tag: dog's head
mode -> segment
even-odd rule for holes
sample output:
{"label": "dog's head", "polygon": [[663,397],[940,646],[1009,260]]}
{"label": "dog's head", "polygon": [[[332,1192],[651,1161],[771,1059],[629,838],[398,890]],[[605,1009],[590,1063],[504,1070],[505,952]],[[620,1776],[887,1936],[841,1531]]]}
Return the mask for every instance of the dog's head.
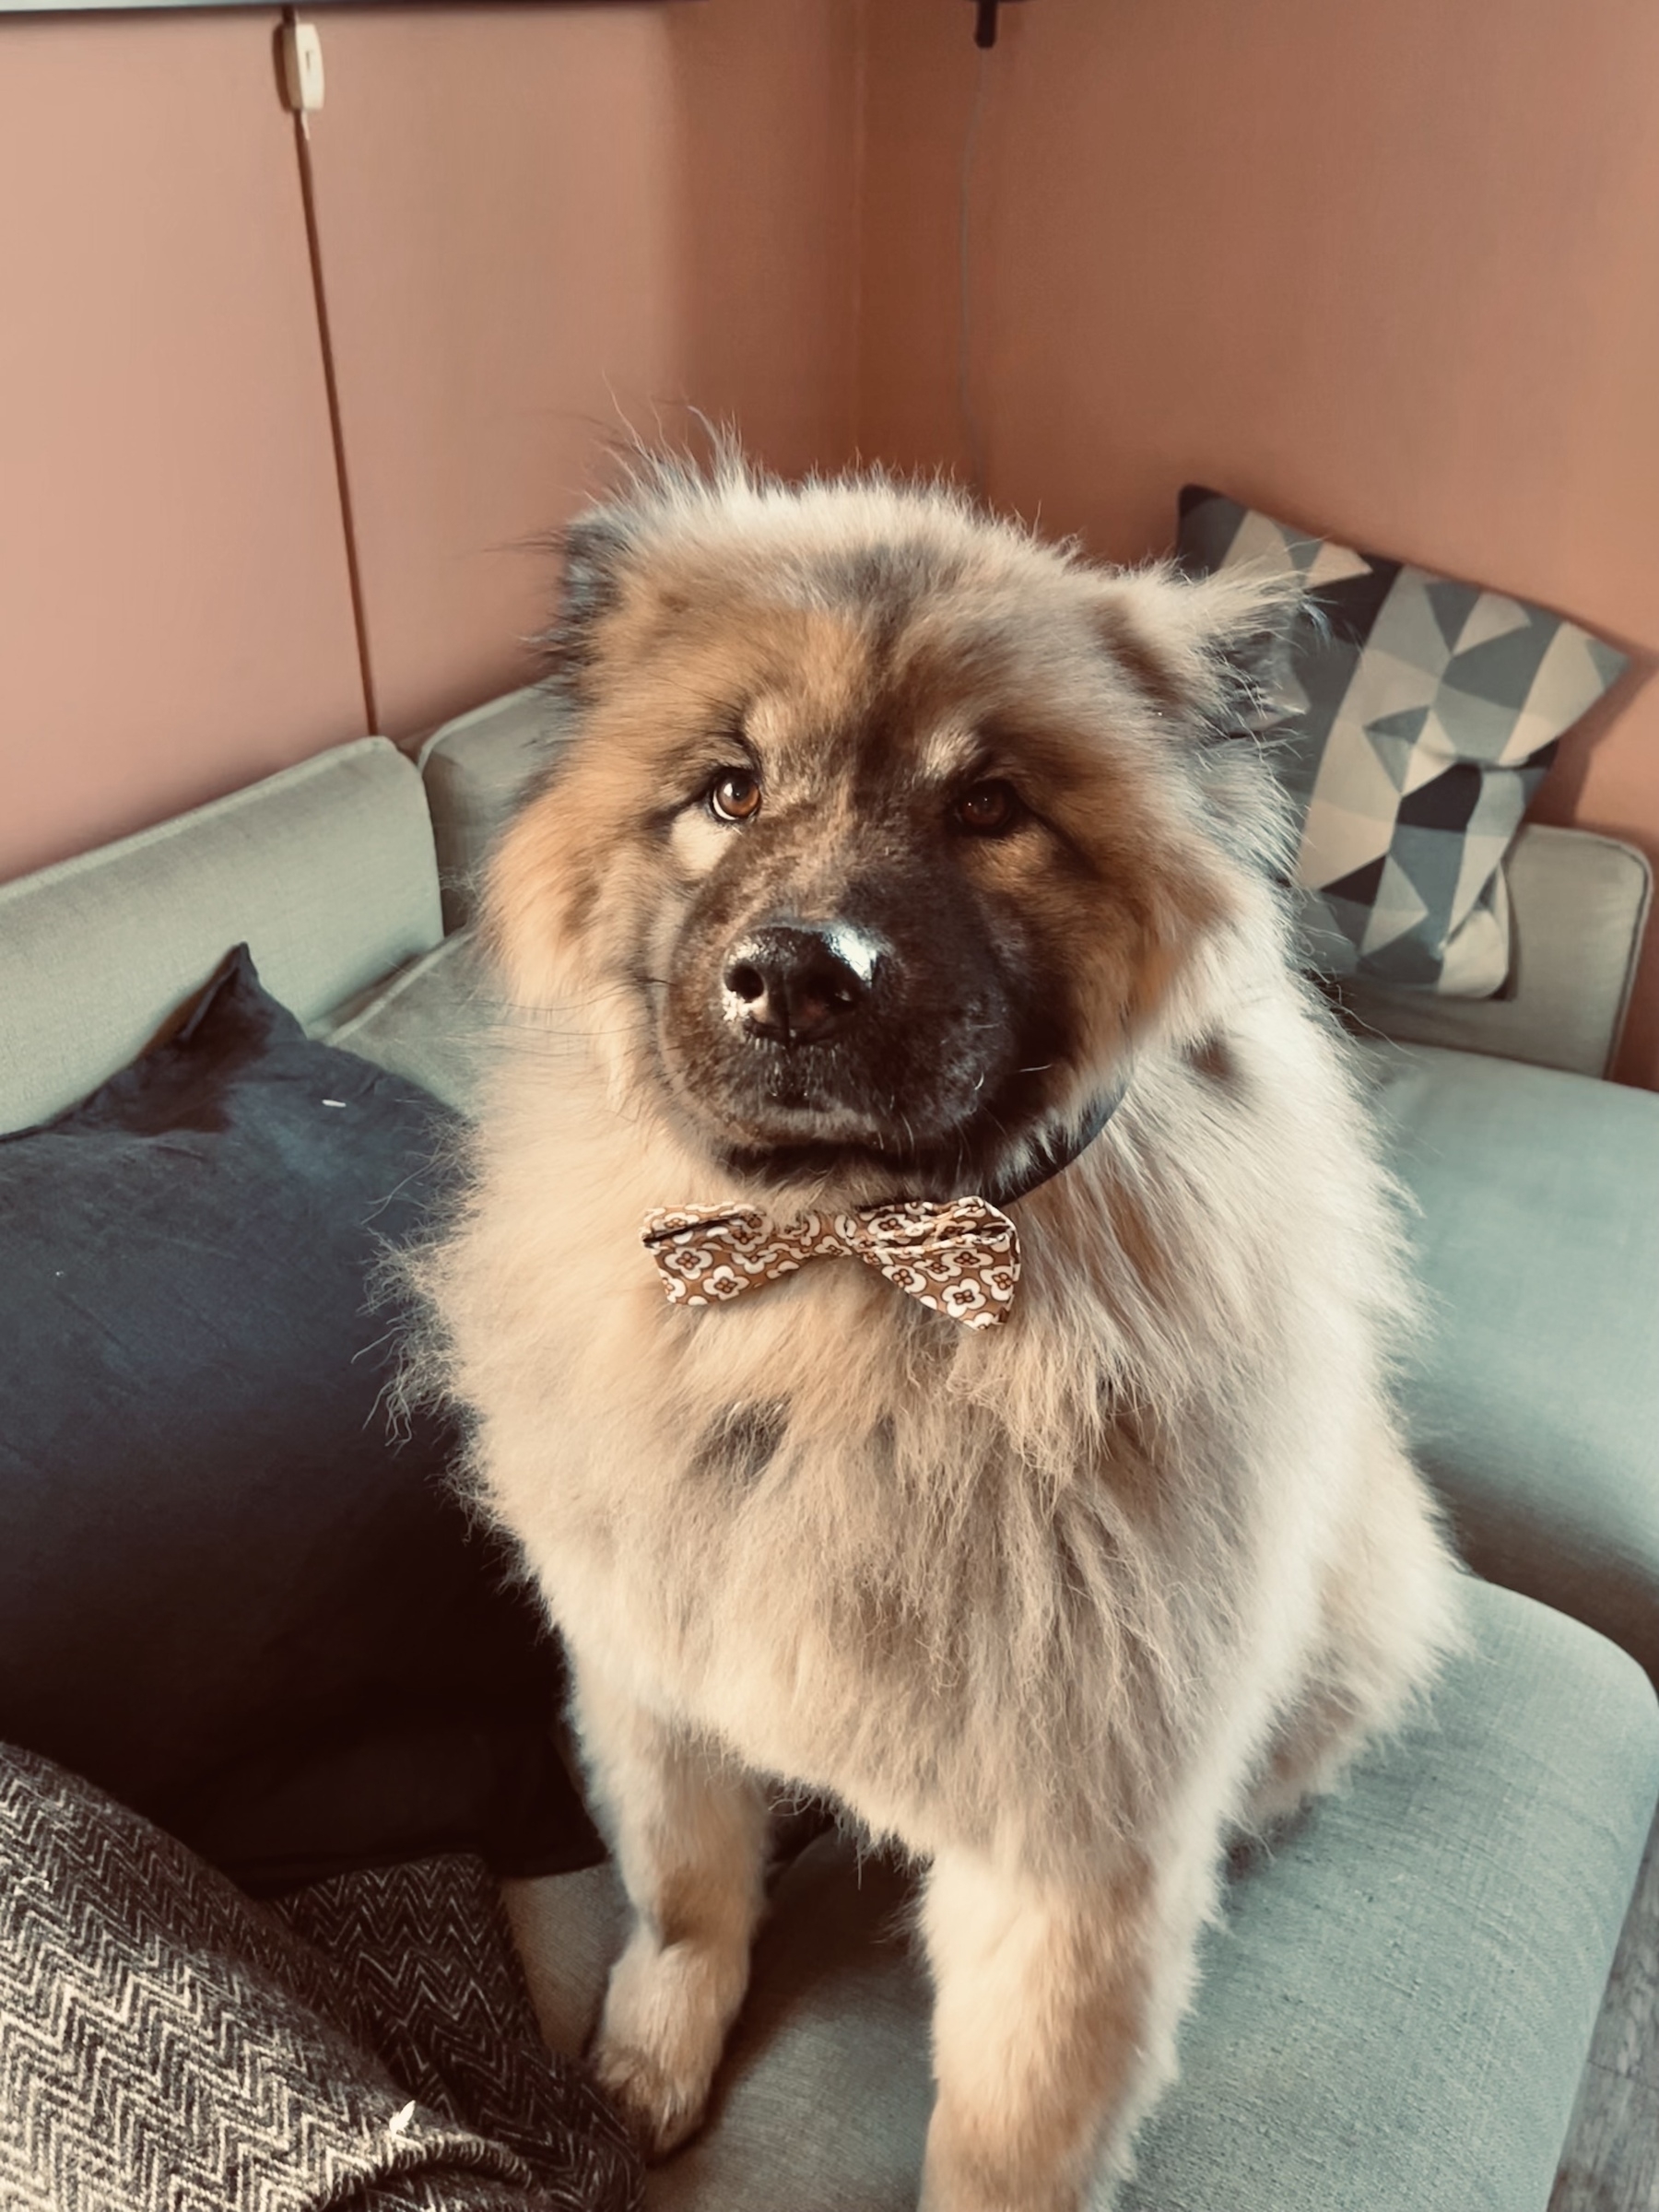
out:
{"label": "dog's head", "polygon": [[582,1012],[626,1082],[646,1085],[678,1125],[730,1170],[859,1196],[997,1189],[1123,1076],[1135,1042],[1167,1018],[1211,949],[1262,909],[1260,858],[1275,817],[1248,747],[1217,741],[1245,713],[1250,654],[1281,629],[1291,599],[1282,580],[1101,571],[977,513],[954,495],[863,479],[790,489],[726,464],[711,474],[657,466],[569,531],[565,606],[551,644],[571,740],[506,838],[491,876],[488,913],[512,990],[519,1001]]}

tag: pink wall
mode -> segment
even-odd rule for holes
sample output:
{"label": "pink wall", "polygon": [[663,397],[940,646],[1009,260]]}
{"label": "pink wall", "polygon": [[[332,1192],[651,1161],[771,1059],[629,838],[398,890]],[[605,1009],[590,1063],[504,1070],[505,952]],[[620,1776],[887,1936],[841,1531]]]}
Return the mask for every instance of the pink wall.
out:
{"label": "pink wall", "polygon": [[[1506,0],[1501,9],[1399,0],[1386,7],[1309,6],[1306,0],[1035,0],[1004,11],[1002,42],[985,60],[973,194],[971,379],[991,495],[1116,559],[1166,547],[1179,484],[1204,479],[1315,527],[1541,600],[1623,641],[1651,666],[1659,636],[1659,18],[1648,0]],[[959,169],[979,64],[955,0],[924,0],[871,13],[861,432],[865,448],[927,464],[967,453],[958,400],[956,249]],[[1659,860],[1659,688],[1636,678],[1571,744],[1538,811],[1632,838]],[[1652,936],[1620,1072],[1659,1087],[1659,958]]]}
{"label": "pink wall", "polygon": [[[1177,485],[1202,477],[1309,524],[1552,603],[1653,659],[1659,607],[1659,18],[1645,0],[1509,0],[1501,12],[1401,0],[1387,8],[1309,7],[1306,0],[1037,0],[1006,10],[1001,45],[981,63],[964,0],[702,0],[695,6],[332,7],[322,14],[329,92],[311,151],[362,590],[364,666],[359,661],[292,127],[275,95],[273,12],[0,20],[0,194],[29,219],[0,225],[0,873],[129,829],[363,728],[368,714],[402,737],[525,674],[554,577],[524,543],[580,503],[618,431],[677,427],[686,402],[739,421],[753,450],[787,470],[865,455],[960,467],[968,455],[957,386],[959,182],[977,80],[970,382],[991,495],[1119,558],[1164,547]],[[1569,748],[1539,810],[1631,836],[1659,856],[1659,688],[1633,679]],[[1659,954],[1649,954],[1622,1070],[1659,1087]]]}
{"label": "pink wall", "polygon": [[318,228],[365,605],[369,667],[381,727],[402,735],[526,677],[524,639],[544,622],[553,572],[529,544],[582,500],[598,441],[677,380],[672,291],[672,110],[663,9],[375,8],[323,13],[327,99],[311,131]]}
{"label": "pink wall", "polygon": [[534,541],[578,506],[599,480],[608,441],[684,429],[684,402],[741,418],[756,449],[784,469],[844,453],[852,423],[853,16],[829,0],[712,0],[700,7],[329,9],[322,19],[328,95],[311,138],[321,247],[363,589],[370,672],[381,727],[402,737],[526,677],[534,665],[523,641],[546,622],[557,571]]}
{"label": "pink wall", "polygon": [[71,21],[0,18],[0,875],[15,874],[241,783],[366,727],[292,135],[272,88],[273,12]]}
{"label": "pink wall", "polygon": [[528,674],[557,574],[525,542],[566,517],[595,483],[607,440],[678,423],[684,401],[743,420],[758,452],[789,469],[846,457],[853,418],[856,8],[837,0],[706,0],[700,6],[333,7],[320,12],[328,91],[310,147],[362,595],[364,666],[359,662],[293,124],[276,95],[274,11],[0,21],[0,875],[18,872],[153,820],[368,727],[406,737]]}
{"label": "pink wall", "polygon": [[863,148],[861,100],[865,0],[704,0],[669,12],[676,100],[676,291],[683,348],[681,395],[712,418],[738,423],[751,450],[785,473],[843,466],[853,456],[857,424],[858,196]]}

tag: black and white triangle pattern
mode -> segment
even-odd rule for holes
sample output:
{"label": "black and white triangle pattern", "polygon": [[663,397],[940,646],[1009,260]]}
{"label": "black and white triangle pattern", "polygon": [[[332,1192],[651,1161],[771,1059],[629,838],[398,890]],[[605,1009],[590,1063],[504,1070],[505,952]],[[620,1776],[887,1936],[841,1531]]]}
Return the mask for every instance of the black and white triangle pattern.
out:
{"label": "black and white triangle pattern", "polygon": [[1604,640],[1539,606],[1304,533],[1199,486],[1181,493],[1182,563],[1197,573],[1237,565],[1300,576],[1323,620],[1300,625],[1292,641],[1271,755],[1299,826],[1292,887],[1307,964],[1320,972],[1453,996],[1487,996],[1503,986],[1511,968],[1510,912],[1502,865],[1561,737],[1603,695],[1626,666],[1626,657]]}
{"label": "black and white triangle pattern", "polygon": [[542,2052],[485,1870],[465,1860],[343,1877],[273,1908],[257,1906],[184,1847],[86,1783],[30,1754],[0,1748],[0,2212],[635,2212],[642,2192],[640,2166],[620,2123],[576,2068]]}

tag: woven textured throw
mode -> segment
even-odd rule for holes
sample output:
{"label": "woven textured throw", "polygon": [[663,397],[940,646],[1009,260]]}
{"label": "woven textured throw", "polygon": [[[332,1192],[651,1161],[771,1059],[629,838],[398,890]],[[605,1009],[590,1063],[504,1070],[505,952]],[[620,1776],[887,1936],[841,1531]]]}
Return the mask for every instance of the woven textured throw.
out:
{"label": "woven textured throw", "polygon": [[542,2049],[493,1885],[481,1861],[457,1857],[344,1876],[262,1907],[164,1832],[43,1759],[0,1747],[0,2207],[16,2212],[636,2212],[643,2190],[640,2161],[620,2121],[578,2068]]}
{"label": "woven textured throw", "polygon": [[757,1207],[737,1206],[655,1209],[647,1215],[641,1237],[655,1261],[670,1302],[697,1308],[722,1303],[790,1275],[816,1257],[856,1257],[922,1304],[975,1329],[996,1325],[1008,1316],[1020,1270],[1018,1230],[1010,1218],[982,1198],[971,1196],[951,1202],[906,1201],[836,1213],[809,1211],[780,1223]]}

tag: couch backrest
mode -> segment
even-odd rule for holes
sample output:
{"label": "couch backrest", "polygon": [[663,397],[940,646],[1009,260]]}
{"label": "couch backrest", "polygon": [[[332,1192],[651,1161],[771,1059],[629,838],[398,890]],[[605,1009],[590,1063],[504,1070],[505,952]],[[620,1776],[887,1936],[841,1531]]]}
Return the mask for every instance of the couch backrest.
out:
{"label": "couch backrest", "polygon": [[418,757],[431,810],[447,929],[458,929],[473,918],[480,875],[499,835],[531,783],[557,759],[561,744],[560,710],[547,690],[533,685],[499,697],[442,725],[428,737]]}
{"label": "couch backrest", "polygon": [[385,739],[373,736],[340,747],[189,814],[0,888],[0,1132],[28,1126],[65,1109],[140,1053],[207,979],[231,946],[247,941],[265,985],[304,1022],[314,1023],[440,939],[442,929],[431,825],[418,769]]}
{"label": "couch backrest", "polygon": [[1488,999],[1460,999],[1344,982],[1337,997],[1359,1030],[1406,1043],[1425,1043],[1506,1057],[1593,1077],[1607,1075],[1618,1044],[1652,902],[1653,873],[1642,853],[1619,841],[1594,832],[1534,824],[1524,827],[1505,865],[1512,913],[1512,971],[1501,995]]}

